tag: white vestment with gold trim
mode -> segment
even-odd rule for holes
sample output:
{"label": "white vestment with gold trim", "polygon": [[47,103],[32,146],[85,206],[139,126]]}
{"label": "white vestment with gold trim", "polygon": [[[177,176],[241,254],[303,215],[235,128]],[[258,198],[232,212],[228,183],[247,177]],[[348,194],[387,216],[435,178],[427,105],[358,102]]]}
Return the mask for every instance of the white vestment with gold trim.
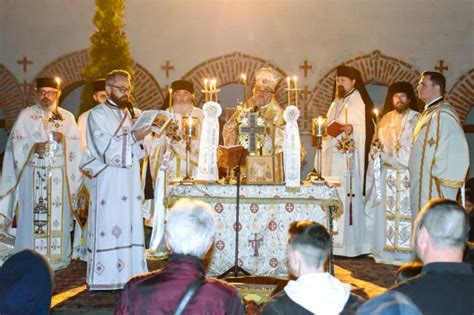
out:
{"label": "white vestment with gold trim", "polygon": [[[80,136],[74,117],[71,113],[61,108],[56,109],[60,115],[55,115],[50,111],[44,111],[40,105],[34,105],[22,110],[13,127],[5,149],[1,189],[0,214],[0,224],[4,225],[12,220],[16,209],[17,219],[17,228],[15,246],[15,252],[27,248],[33,249],[45,256],[54,270],[64,268],[69,264],[71,257],[71,245],[70,234],[73,215],[71,209],[74,204],[77,191],[81,182],[81,176],[78,165],[81,159]],[[35,153],[35,143],[50,141],[49,148],[43,158]],[[63,133],[63,140],[58,144],[52,137],[52,131]]]}
{"label": "white vestment with gold trim", "polygon": [[380,122],[378,132],[378,138],[383,147],[376,152],[372,147],[367,175],[367,182],[368,192],[366,204],[367,222],[368,231],[371,235],[372,243],[372,252],[377,262],[393,264],[399,264],[411,260],[411,232],[410,189],[410,179],[408,169],[408,164],[410,153],[413,143],[413,132],[421,113],[408,109],[401,114],[394,110],[384,115]]}
{"label": "white vestment with gold trim", "polygon": [[424,111],[416,126],[414,133],[414,142],[410,157],[409,166],[411,181],[411,187],[410,191],[412,219],[414,220],[421,209],[430,199],[440,197],[455,200],[459,190],[463,185],[469,165],[469,152],[465,134],[462,128],[457,114],[454,108],[446,102],[442,102],[429,107]]}

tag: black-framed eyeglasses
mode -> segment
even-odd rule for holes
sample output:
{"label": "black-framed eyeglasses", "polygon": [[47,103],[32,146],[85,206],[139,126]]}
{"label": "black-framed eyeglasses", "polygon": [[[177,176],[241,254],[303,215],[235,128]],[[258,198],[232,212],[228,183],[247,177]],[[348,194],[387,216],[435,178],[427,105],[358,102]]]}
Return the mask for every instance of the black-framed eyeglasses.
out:
{"label": "black-framed eyeglasses", "polygon": [[129,87],[119,86],[108,84],[108,86],[114,87],[118,89],[121,93],[126,94],[128,94],[131,90],[131,88]]}
{"label": "black-framed eyeglasses", "polygon": [[40,97],[44,97],[45,96],[49,97],[53,97],[57,95],[57,91],[50,91],[38,90],[37,93]]}

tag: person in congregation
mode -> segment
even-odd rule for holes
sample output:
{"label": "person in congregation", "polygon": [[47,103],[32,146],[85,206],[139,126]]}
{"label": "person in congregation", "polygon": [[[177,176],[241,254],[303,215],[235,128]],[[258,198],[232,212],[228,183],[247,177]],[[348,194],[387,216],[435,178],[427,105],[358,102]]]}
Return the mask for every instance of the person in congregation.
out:
{"label": "person in congregation", "polygon": [[409,161],[409,169],[411,181],[410,190],[411,209],[413,221],[423,205],[427,203],[429,199],[440,197],[455,200],[459,190],[463,185],[469,165],[469,152],[466,138],[456,111],[444,98],[446,79],[440,72],[426,71],[422,73],[417,87],[419,98],[426,104],[423,113],[414,130],[414,142]]}
{"label": "person in congregation", "polygon": [[[76,219],[74,232],[73,249],[73,259],[80,259],[87,262],[87,233],[84,233],[80,225]],[[107,100],[107,94],[105,90],[105,79],[98,79],[93,82],[93,93],[92,97],[96,105],[103,103]],[[86,128],[87,122],[87,118],[89,114],[90,110],[88,110],[80,115],[78,118],[77,123],[81,136],[81,146],[84,155],[87,150]]]}
{"label": "person in congregation", "polygon": [[471,298],[474,291],[474,274],[470,264],[461,262],[468,237],[469,229],[469,224],[467,216],[462,207],[452,200],[444,199],[432,199],[425,206],[418,215],[415,222],[413,241],[416,253],[424,265],[420,275],[404,281],[393,287],[389,291],[401,292],[410,298],[423,314],[460,314],[472,314],[474,310],[474,299]]}
{"label": "person in congregation", "polygon": [[[341,133],[335,137],[328,135],[327,140],[323,142],[322,161],[322,176],[337,176],[342,183],[337,189],[343,205],[343,215],[337,219],[337,233],[334,238],[334,255],[353,257],[370,252],[370,243],[366,233],[366,216],[364,210],[364,187],[367,158],[374,130],[372,120],[373,104],[366,90],[360,73],[357,69],[346,66],[338,66],[336,72],[334,99],[327,113],[328,128],[334,121],[342,125]],[[344,149],[341,145],[344,139],[352,139],[353,143]],[[315,170],[317,161],[315,157]]]}
{"label": "person in congregation", "polygon": [[[165,239],[166,245],[171,253],[170,258],[162,269],[132,278],[126,285],[120,297],[116,307],[115,314],[177,314],[177,308],[187,314],[243,314],[243,305],[235,287],[220,280],[205,276],[205,267],[203,259],[212,246],[213,242],[215,227],[212,208],[207,204],[201,201],[186,199],[180,199],[170,210],[168,214]],[[189,301],[185,303],[182,297],[189,293],[194,285],[197,288]]]}
{"label": "person in congregation", "polygon": [[366,203],[367,222],[373,217],[373,224],[367,224],[369,232],[373,233],[372,240],[372,253],[376,262],[395,264],[399,265],[411,259],[411,234],[410,185],[410,178],[408,168],[408,163],[413,140],[413,131],[420,117],[418,110],[417,101],[414,90],[411,84],[407,82],[396,82],[389,87],[383,112],[384,114],[377,128],[378,132],[374,137],[369,155],[370,161],[367,174],[368,192]]}
{"label": "person in congregation", "polygon": [[331,238],[325,227],[321,224],[309,221],[302,221],[291,225],[289,230],[290,236],[287,251],[289,273],[298,279],[290,280],[282,292],[275,295],[264,307],[262,314],[353,314],[363,300],[350,292],[351,288],[350,284],[344,284],[323,269],[328,256],[331,242]]}
{"label": "person in congregation", "polygon": [[54,270],[67,267],[71,259],[71,234],[73,202],[81,181],[79,166],[81,158],[80,135],[73,114],[57,106],[61,91],[59,82],[52,78],[37,78],[36,83],[36,104],[22,110],[12,129],[6,145],[0,194],[0,233],[6,233],[17,209],[17,227],[15,245],[15,250],[33,249],[46,257]]}
{"label": "person in congregation", "polygon": [[0,268],[0,314],[7,315],[48,315],[52,298],[53,288],[53,279],[54,275],[45,257],[30,249],[24,249],[8,258]]}
{"label": "person in congregation", "polygon": [[[242,120],[249,112],[255,112],[265,120],[265,135],[262,153],[267,154],[281,152],[283,149],[283,142],[284,132],[281,127],[284,125],[283,110],[280,106],[275,98],[275,89],[282,77],[273,68],[261,68],[255,74],[255,85],[252,91],[253,95],[246,103],[235,112],[225,124],[222,131],[223,135],[224,145],[229,146],[239,144],[239,127]],[[273,149],[272,130],[275,130],[275,147]]]}
{"label": "person in congregation", "polygon": [[150,128],[146,126],[136,130],[132,130],[132,119],[131,114],[127,109],[131,89],[130,74],[123,70],[114,70],[107,75],[105,87],[108,97],[105,103],[99,104],[90,111],[87,123],[87,134],[88,154],[81,165],[81,170],[87,175],[88,187],[96,187],[91,192],[91,197],[88,221],[88,234],[87,245],[89,254],[86,281],[90,290],[110,290],[121,289],[132,276],[147,271],[146,262],[144,256],[144,234],[141,208],[143,197],[140,180],[140,160],[144,155],[143,138],[150,132]]}

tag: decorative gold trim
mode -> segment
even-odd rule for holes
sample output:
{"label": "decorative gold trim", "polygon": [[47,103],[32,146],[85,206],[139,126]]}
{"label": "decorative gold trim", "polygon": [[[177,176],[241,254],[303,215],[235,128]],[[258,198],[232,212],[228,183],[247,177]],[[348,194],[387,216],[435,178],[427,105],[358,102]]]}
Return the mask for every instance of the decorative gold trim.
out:
{"label": "decorative gold trim", "polygon": [[430,130],[431,124],[431,117],[429,121],[427,124],[427,128],[424,139],[423,140],[423,146],[419,171],[419,176],[420,180],[419,183],[419,188],[418,205],[418,209],[416,209],[416,212],[419,212],[421,208],[421,198],[422,190],[423,184],[422,186],[423,180],[423,166],[425,155],[427,140],[428,134]]}
{"label": "decorative gold trim", "polygon": [[436,158],[436,154],[438,147],[439,143],[440,121],[440,112],[438,112],[437,115],[436,135],[435,148],[434,147],[433,157],[430,168],[430,175],[429,196],[429,200],[433,198],[432,190],[433,182],[434,184],[435,182],[437,191],[437,195],[441,197],[441,192],[439,187],[436,183],[433,179],[434,178],[433,173],[433,169],[435,164]]}
{"label": "decorative gold trim", "polygon": [[461,188],[464,184],[464,182],[462,181],[457,181],[445,179],[434,176],[433,176],[437,184],[440,185],[453,188]]}

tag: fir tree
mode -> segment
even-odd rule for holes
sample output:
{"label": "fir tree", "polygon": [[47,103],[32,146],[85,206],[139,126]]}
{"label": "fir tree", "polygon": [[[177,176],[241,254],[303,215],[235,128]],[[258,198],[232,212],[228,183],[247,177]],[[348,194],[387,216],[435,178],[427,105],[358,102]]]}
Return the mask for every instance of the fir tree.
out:
{"label": "fir tree", "polygon": [[123,29],[125,23],[123,16],[125,5],[125,0],[96,0],[96,10],[93,17],[93,22],[96,27],[95,31],[90,38],[91,42],[91,46],[89,50],[89,55],[88,66],[83,69],[83,76],[85,80],[85,85],[81,95],[81,102],[79,112],[82,113],[92,108],[95,104],[92,98],[93,92],[93,81],[100,78],[105,78],[108,73],[115,69],[122,69],[128,71],[133,77],[133,61],[129,49],[129,44],[126,37],[126,33]]}

